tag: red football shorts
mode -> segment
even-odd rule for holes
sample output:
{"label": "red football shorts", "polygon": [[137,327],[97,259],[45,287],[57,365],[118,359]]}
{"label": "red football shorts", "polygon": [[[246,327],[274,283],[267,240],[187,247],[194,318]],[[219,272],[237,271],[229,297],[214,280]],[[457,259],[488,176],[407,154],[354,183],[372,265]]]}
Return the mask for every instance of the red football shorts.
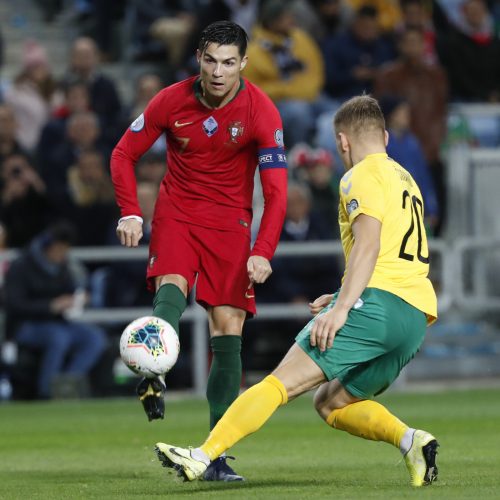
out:
{"label": "red football shorts", "polygon": [[250,254],[250,233],[228,231],[208,228],[178,221],[171,218],[163,218],[153,221],[147,270],[148,289],[154,290],[154,277],[170,274],[179,274],[187,280],[190,292],[196,281],[196,301],[205,307],[210,306],[229,305],[246,311],[253,316],[256,310],[253,288],[248,289],[249,281],[246,264]]}

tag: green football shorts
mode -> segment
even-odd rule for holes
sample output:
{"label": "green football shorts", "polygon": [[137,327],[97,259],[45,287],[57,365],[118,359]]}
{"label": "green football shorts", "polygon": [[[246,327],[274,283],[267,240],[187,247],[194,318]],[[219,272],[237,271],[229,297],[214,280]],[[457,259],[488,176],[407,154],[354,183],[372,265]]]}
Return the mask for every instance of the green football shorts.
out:
{"label": "green football shorts", "polygon": [[298,344],[322,370],[328,380],[338,379],[346,390],[356,397],[370,398],[384,391],[396,378],[402,369],[417,353],[425,336],[427,320],[425,314],[392,293],[374,288],[367,288],[349,313],[346,323],[336,334],[332,347],[321,353],[318,347],[310,346],[310,332],[316,318],[333,307],[338,293],[334,294],[333,301],[305,326],[295,339]]}

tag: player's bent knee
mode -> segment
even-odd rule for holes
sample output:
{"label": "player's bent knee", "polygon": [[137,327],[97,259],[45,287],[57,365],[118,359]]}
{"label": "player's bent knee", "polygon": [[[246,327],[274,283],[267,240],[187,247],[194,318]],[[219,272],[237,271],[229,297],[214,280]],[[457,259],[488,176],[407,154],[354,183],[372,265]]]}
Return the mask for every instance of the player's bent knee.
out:
{"label": "player's bent knee", "polygon": [[155,288],[157,292],[160,287],[166,284],[172,284],[178,287],[186,297],[188,293],[188,281],[182,275],[172,274],[164,275],[155,277]]}
{"label": "player's bent knee", "polygon": [[314,407],[316,411],[321,418],[326,421],[327,418],[330,414],[332,410],[327,400],[325,400],[320,387],[314,395],[313,400]]}
{"label": "player's bent knee", "polygon": [[238,308],[230,306],[216,306],[218,307],[213,307],[208,310],[209,320],[211,327],[212,336],[235,335],[241,335],[246,316],[246,312]]}

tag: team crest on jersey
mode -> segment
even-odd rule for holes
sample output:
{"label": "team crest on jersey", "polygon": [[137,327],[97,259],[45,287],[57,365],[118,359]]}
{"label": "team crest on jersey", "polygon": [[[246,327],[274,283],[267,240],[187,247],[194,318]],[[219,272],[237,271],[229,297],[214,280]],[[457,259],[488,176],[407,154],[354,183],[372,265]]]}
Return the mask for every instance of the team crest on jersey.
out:
{"label": "team crest on jersey", "polygon": [[234,121],[229,124],[228,129],[231,138],[231,142],[235,143],[239,142],[236,140],[243,134],[244,128],[241,122],[239,121]]}
{"label": "team crest on jersey", "polygon": [[145,114],[141,114],[134,120],[130,126],[131,131],[136,132],[140,132],[144,127],[145,122],[144,115]]}
{"label": "team crest on jersey", "polygon": [[204,121],[202,125],[203,127],[204,132],[206,133],[208,137],[210,137],[215,134],[218,129],[218,124],[216,120],[211,116],[209,118]]}
{"label": "team crest on jersey", "polygon": [[348,204],[347,202],[346,208],[348,215],[349,215],[359,207],[359,204],[357,200],[356,199],[352,199]]}
{"label": "team crest on jersey", "polygon": [[149,259],[149,267],[152,268],[156,262],[157,256],[156,254],[151,254],[150,258]]}

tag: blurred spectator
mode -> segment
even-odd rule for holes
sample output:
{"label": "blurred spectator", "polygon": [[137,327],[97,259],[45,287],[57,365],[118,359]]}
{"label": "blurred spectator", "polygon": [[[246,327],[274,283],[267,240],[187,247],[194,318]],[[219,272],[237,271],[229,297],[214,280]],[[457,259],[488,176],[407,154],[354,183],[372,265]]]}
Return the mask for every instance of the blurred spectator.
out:
{"label": "blurred spectator", "polygon": [[75,113],[68,118],[66,125],[65,138],[51,150],[46,162],[40,165],[41,174],[47,185],[47,189],[49,194],[56,204],[63,209],[67,208],[68,200],[68,184],[67,173],[69,168],[77,162],[78,158],[82,152],[96,149],[102,152],[107,159],[109,151],[100,139],[100,128],[98,119],[96,114],[89,111]]}
{"label": "blurred spectator", "polygon": [[[323,257],[276,257],[273,261],[273,272],[272,289],[276,291],[273,300],[279,299],[286,302],[306,303],[313,300],[322,294],[336,290],[340,284],[340,276],[335,257],[331,256]],[[312,242],[332,239],[332,230],[318,212],[312,211],[312,197],[311,192],[307,185],[292,181],[288,187],[288,201],[286,218],[281,235],[280,241]]]}
{"label": "blurred spectator", "polygon": [[180,10],[172,15],[163,16],[158,18],[153,21],[150,27],[150,33],[153,38],[159,41],[165,46],[168,64],[174,69],[179,67],[183,61],[187,46],[196,24],[196,18],[193,12],[189,12],[185,10]]}
{"label": "blurred spectator", "polygon": [[[415,134],[419,141],[434,178],[438,197],[442,209],[441,214],[441,224],[445,219],[446,191],[444,182],[444,167],[440,157],[441,147],[446,139],[447,125],[448,82],[443,70],[438,64],[428,64],[425,59],[424,33],[418,28],[409,28],[400,35],[398,47],[400,54],[398,60],[383,67],[378,74],[375,84],[374,94],[378,97],[389,95],[398,96],[405,99],[410,107],[410,121],[411,131]],[[440,225],[434,230],[439,233]]]}
{"label": "blurred spectator", "polygon": [[357,10],[366,7],[371,7],[377,10],[378,14],[378,22],[381,29],[385,32],[391,33],[400,21],[401,17],[400,4],[400,0],[347,0],[347,2],[353,9]]}
{"label": "blurred spectator", "polygon": [[312,198],[312,208],[313,212],[319,213],[327,224],[330,231],[330,238],[338,238],[338,185],[339,179],[335,171],[335,166],[333,157],[328,150],[319,148],[314,149],[305,144],[298,144],[288,152],[288,161],[294,175],[298,180],[307,183],[311,192]]}
{"label": "blurred spectator", "polygon": [[[2,307],[2,312],[4,307],[4,286],[5,276],[9,266],[9,261],[6,259],[2,259],[0,262],[0,304]],[[8,249],[7,242],[7,232],[4,225],[0,220],[0,253],[2,253]],[[4,339],[4,331],[3,324],[0,330],[0,350],[1,348],[1,343]],[[2,357],[0,353],[0,358]]]}
{"label": "blurred spectator", "polygon": [[401,22],[397,27],[395,32],[399,34],[409,28],[415,28],[423,31],[424,41],[424,56],[427,63],[434,63],[437,61],[436,46],[436,35],[430,13],[426,7],[429,7],[429,3],[424,0],[400,0],[402,17]]}
{"label": "blurred spectator", "polygon": [[60,106],[55,109],[52,117],[43,128],[37,148],[37,161],[39,165],[44,165],[49,162],[53,151],[60,142],[64,141],[67,119],[75,113],[88,111],[90,108],[90,96],[88,87],[86,83],[80,80],[74,80],[66,83],[63,87],[63,101]]}
{"label": "blurred spectator", "polygon": [[371,92],[374,79],[378,68],[383,64],[394,59],[396,55],[392,41],[388,38],[381,35],[378,20],[377,10],[373,7],[366,6],[360,8],[356,13],[352,23],[346,31],[337,35],[326,37],[323,44],[323,52],[326,68],[326,79],[325,90],[332,98],[343,100],[352,96]]}
{"label": "blurred spectator", "polygon": [[6,304],[9,326],[8,330],[14,332],[14,338],[20,349],[35,350],[38,354],[40,362],[39,372],[36,378],[39,398],[50,398],[52,394],[52,387],[62,375],[84,381],[89,372],[99,359],[106,345],[105,333],[95,325],[78,322],[77,318],[86,299],[80,280],[81,276],[76,273],[69,258],[69,252],[75,236],[74,229],[70,226],[59,224],[51,227],[34,240],[28,249],[12,263],[7,273],[5,285]]}
{"label": "blurred spectator", "polygon": [[5,158],[1,164],[1,188],[0,219],[4,225],[7,237],[7,243],[9,247],[21,247],[25,245],[49,223],[55,214],[51,203],[46,193],[45,185],[27,157],[19,152]]}
{"label": "blurred spectator", "polygon": [[4,159],[10,155],[19,153],[22,154],[28,154],[22,147],[16,139],[17,133],[17,123],[12,108],[5,104],[0,104],[0,164],[3,163]]}
{"label": "blurred spectator", "polygon": [[[117,262],[101,270],[94,279],[95,291],[100,298],[96,301],[96,305],[112,307],[148,306],[151,302],[151,295],[146,286],[146,264],[139,260]],[[148,181],[138,181],[137,188],[137,194],[144,222],[143,227],[143,236],[139,245],[146,245],[150,242],[152,218],[158,192],[159,184]],[[112,240],[115,245],[119,243],[115,234]]]}
{"label": "blurred spectator", "polygon": [[406,100],[396,97],[382,96],[379,101],[382,110],[386,121],[386,127],[389,133],[389,142],[387,148],[388,155],[403,166],[412,176],[419,187],[424,201],[425,217],[424,222],[428,232],[428,236],[434,235],[439,223],[440,209],[432,175],[418,139],[410,130],[410,107]]}
{"label": "blurred spectator", "polygon": [[427,161],[432,164],[439,161],[440,149],[446,135],[446,123],[448,92],[448,85],[445,73],[439,65],[428,64],[425,59],[424,33],[418,28],[409,28],[400,35],[398,47],[400,55],[397,60],[385,66],[380,70],[375,83],[374,94],[378,97],[388,95],[398,96],[406,99],[410,105],[411,113],[411,128],[419,140],[424,150]]}
{"label": "blurred spectator", "polygon": [[139,159],[136,165],[136,176],[137,182],[143,182],[152,183],[159,187],[166,172],[166,163],[164,154],[153,152],[148,152]]}
{"label": "blurred spectator", "polygon": [[72,204],[71,217],[78,230],[78,237],[76,242],[79,246],[104,245],[108,242],[110,232],[115,226],[118,215],[115,202],[114,191],[103,156],[99,151],[90,149],[82,152],[78,157],[75,164],[68,169],[68,183],[69,197]]}
{"label": "blurred spectator", "polygon": [[450,83],[452,99],[460,101],[483,101],[496,102],[500,101],[500,40],[495,30],[493,18],[483,0],[466,0],[461,3],[460,16],[456,25],[450,23],[447,30],[443,30],[438,33],[438,53],[441,61],[447,72]]}
{"label": "blurred spectator", "polygon": [[100,56],[96,43],[91,38],[85,37],[79,37],[74,42],[71,49],[69,66],[65,81],[79,79],[87,83],[90,93],[91,109],[98,115],[102,128],[104,137],[111,145],[115,143],[123,131],[119,129],[119,122],[121,115],[121,102],[114,82],[109,78],[100,72]]}
{"label": "blurred spectator", "polygon": [[[133,100],[130,105],[125,108],[121,126],[122,131],[127,129],[130,125],[144,110],[150,101],[164,86],[163,82],[160,76],[155,73],[148,72],[139,76],[136,82]],[[162,134],[153,145],[150,149],[156,152],[160,152],[165,154],[166,148],[166,139],[164,134]]]}
{"label": "blurred spectator", "polygon": [[17,123],[17,139],[22,147],[32,153],[38,142],[41,130],[48,120],[55,103],[54,99],[56,87],[55,81],[51,74],[45,49],[34,40],[25,41],[21,71],[15,79],[13,85],[9,87],[5,93],[5,101],[12,107]]}
{"label": "blurred spectator", "polygon": [[[132,31],[130,45],[130,59],[137,61],[165,60],[165,41],[167,40],[172,53],[168,50],[169,61],[171,56],[176,57],[178,53],[182,53],[183,45],[189,32],[193,25],[192,2],[184,0],[151,0],[144,2],[135,0],[129,3],[126,16],[129,26]],[[178,47],[174,46],[177,40]]]}
{"label": "blurred spectator", "polygon": [[304,31],[296,27],[290,4],[282,0],[269,0],[264,3],[260,15],[260,25],[256,27],[248,47],[248,63],[244,71],[244,76],[257,85],[274,101],[282,117],[286,146],[291,147],[298,142],[307,141],[313,131],[316,113],[315,104],[319,102],[320,94],[324,79],[323,61],[318,47],[312,38]]}
{"label": "blurred spectator", "polygon": [[[0,30],[0,71],[2,67],[4,59],[4,44],[2,32]],[[0,101],[2,100],[2,96],[0,92]],[[1,92],[1,88],[0,90]]]}
{"label": "blurred spectator", "polygon": [[352,9],[342,0],[301,0],[293,3],[293,10],[298,26],[303,29],[311,36],[315,39],[318,44],[321,44],[326,36],[332,36],[343,30],[348,23],[352,15]]}
{"label": "blurred spectator", "polygon": [[127,2],[123,2],[119,0],[76,0],[74,3],[76,8],[73,13],[78,25],[80,34],[89,36],[95,40],[98,46],[102,59],[107,61],[116,59],[120,54],[121,47],[118,47],[117,38],[123,38],[117,35],[117,26],[123,17]]}
{"label": "blurred spectator", "polygon": [[164,85],[160,76],[154,73],[146,73],[139,76],[136,83],[133,103],[127,110],[127,126],[142,113],[150,101],[164,86]]}

